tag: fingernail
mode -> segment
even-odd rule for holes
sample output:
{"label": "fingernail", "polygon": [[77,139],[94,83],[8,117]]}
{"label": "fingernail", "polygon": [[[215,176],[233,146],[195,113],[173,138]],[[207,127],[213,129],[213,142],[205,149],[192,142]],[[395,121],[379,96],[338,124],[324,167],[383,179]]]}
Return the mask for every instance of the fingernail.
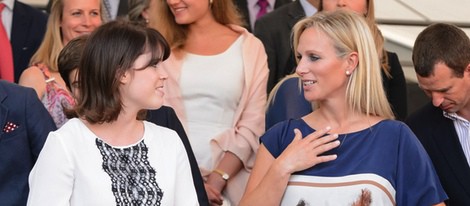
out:
{"label": "fingernail", "polygon": [[328,126],[324,129],[329,130],[331,130],[331,128],[332,127]]}

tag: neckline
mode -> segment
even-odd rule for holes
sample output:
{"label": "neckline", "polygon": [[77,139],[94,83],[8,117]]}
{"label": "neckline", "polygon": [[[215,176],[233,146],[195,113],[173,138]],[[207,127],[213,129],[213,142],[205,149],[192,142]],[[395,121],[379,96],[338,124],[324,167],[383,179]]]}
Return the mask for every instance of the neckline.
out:
{"label": "neckline", "polygon": [[97,135],[89,128],[87,126],[82,120],[77,118],[78,121],[80,125],[80,127],[83,127],[85,132],[87,133],[95,139],[97,139],[102,142],[104,143],[104,144],[116,149],[124,149],[129,148],[135,146],[139,144],[145,140],[147,135],[146,129],[147,129],[146,121],[143,121],[144,128],[144,132],[141,138],[139,138],[136,142],[128,144],[129,145],[121,145],[119,146],[113,145],[109,143]]}
{"label": "neckline", "polygon": [[223,55],[231,50],[237,45],[238,45],[241,40],[243,36],[244,35],[239,35],[235,41],[225,50],[224,51],[217,54],[209,55],[205,55],[197,54],[185,51],[186,55],[190,56],[199,57],[215,57]]}
{"label": "neckline", "polygon": [[[378,125],[383,123],[389,120],[390,119],[382,119],[376,123],[366,128],[355,131],[350,132],[346,133],[338,133],[339,136],[349,135],[358,134],[356,133],[361,133],[372,128],[374,128],[378,126]],[[309,128],[315,131],[318,131],[318,129],[313,128],[302,118],[299,119]],[[332,133],[327,133],[327,135],[330,134]]]}

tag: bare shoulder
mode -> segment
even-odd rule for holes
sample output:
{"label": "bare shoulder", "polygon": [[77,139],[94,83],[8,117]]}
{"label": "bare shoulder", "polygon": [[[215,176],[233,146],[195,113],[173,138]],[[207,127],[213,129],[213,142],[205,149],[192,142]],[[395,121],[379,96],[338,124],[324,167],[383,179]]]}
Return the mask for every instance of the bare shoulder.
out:
{"label": "bare shoulder", "polygon": [[34,89],[38,95],[39,99],[43,95],[45,88],[46,85],[43,73],[42,72],[37,66],[32,66],[23,71],[23,72],[20,77],[19,81],[19,85],[26,86]]}

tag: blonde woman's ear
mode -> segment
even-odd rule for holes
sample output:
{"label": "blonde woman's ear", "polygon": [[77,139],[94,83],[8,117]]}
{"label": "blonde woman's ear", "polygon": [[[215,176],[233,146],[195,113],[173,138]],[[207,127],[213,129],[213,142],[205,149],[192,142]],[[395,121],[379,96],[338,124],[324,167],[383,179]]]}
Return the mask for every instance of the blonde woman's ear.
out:
{"label": "blonde woman's ear", "polygon": [[350,73],[350,74],[357,68],[359,60],[358,53],[356,52],[351,52],[347,58],[348,64],[348,70]]}

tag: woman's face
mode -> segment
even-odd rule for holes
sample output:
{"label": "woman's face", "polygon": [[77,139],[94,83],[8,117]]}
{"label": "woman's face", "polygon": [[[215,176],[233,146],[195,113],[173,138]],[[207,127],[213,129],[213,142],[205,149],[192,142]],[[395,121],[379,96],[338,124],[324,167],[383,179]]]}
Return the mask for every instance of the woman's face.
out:
{"label": "woman's face", "polygon": [[186,24],[191,24],[206,20],[207,19],[213,18],[212,14],[210,9],[209,0],[166,0],[167,4],[171,11],[174,16],[176,23],[185,25]]}
{"label": "woman's face", "polygon": [[315,28],[311,27],[302,32],[300,36],[297,51],[298,65],[295,72],[300,76],[302,83],[306,100],[311,101],[320,101],[338,97],[344,99],[349,76],[346,75],[346,71],[352,72],[353,68],[349,59],[351,55],[346,55],[346,57],[338,57],[337,53],[332,40],[327,35]]}
{"label": "woman's face", "polygon": [[73,70],[69,73],[68,79],[70,83],[70,89],[74,98],[78,98],[79,96],[79,90],[78,73],[78,68],[77,68]]}
{"label": "woman's face", "polygon": [[146,66],[150,61],[152,56],[150,52],[146,52],[138,57],[129,71],[126,71],[126,75],[122,78],[121,95],[123,103],[126,107],[135,108],[136,110],[147,109],[157,109],[161,107],[163,103],[163,98],[164,94],[163,89],[164,82],[169,76],[159,63],[155,65]]}
{"label": "woman's face", "polygon": [[65,46],[71,39],[72,39],[81,35],[90,33],[102,23],[100,9],[100,0],[63,0],[63,12],[62,18],[60,22],[60,26],[62,34],[62,41]]}
{"label": "woman's face", "polygon": [[366,15],[368,10],[368,0],[323,0],[323,10],[326,11],[333,11],[340,8],[347,9],[351,10],[360,14]]}

